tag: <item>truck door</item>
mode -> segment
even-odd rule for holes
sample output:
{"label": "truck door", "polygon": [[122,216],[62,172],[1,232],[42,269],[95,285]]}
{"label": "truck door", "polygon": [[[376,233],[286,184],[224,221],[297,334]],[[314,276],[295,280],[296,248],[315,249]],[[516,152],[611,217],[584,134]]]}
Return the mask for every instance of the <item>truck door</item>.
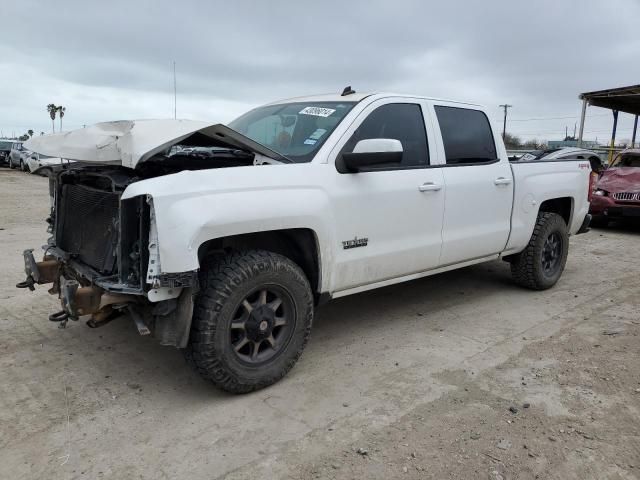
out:
{"label": "truck door", "polygon": [[[430,168],[429,147],[435,140],[433,133],[425,130],[424,107],[420,100],[404,99],[382,99],[367,106],[350,127],[334,149],[336,163],[335,190],[332,195],[336,237],[334,268],[331,281],[334,293],[427,270],[437,266],[442,242],[441,235],[445,191],[442,170],[438,168]],[[341,154],[352,152],[358,142],[366,139],[395,139],[400,141],[403,150],[401,163],[378,165],[356,173],[340,171]]]}
{"label": "truck door", "polygon": [[509,235],[514,186],[511,168],[505,155],[500,155],[496,147],[496,141],[485,113],[480,110],[443,105],[434,105],[435,113],[439,125],[440,139],[446,164],[442,169],[446,188],[445,211],[443,225],[443,243],[440,267],[500,253],[505,247]]}

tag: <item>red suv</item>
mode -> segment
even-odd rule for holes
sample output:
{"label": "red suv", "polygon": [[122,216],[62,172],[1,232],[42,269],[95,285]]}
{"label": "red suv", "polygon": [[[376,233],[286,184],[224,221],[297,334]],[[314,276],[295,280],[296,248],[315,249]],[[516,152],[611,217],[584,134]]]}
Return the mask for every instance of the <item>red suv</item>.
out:
{"label": "red suv", "polygon": [[635,217],[640,220],[640,149],[629,149],[618,153],[610,167],[603,171],[597,182],[595,191],[592,197],[590,208],[590,212],[593,216],[592,225],[606,225],[611,219]]}

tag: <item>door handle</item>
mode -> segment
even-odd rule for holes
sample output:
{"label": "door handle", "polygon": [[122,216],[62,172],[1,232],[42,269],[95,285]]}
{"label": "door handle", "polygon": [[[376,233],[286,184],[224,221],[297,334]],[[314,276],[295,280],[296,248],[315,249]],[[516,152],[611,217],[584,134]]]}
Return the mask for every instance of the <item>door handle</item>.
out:
{"label": "door handle", "polygon": [[498,178],[494,180],[494,184],[497,185],[508,185],[511,183],[511,179],[503,177],[498,177]]}
{"label": "door handle", "polygon": [[437,191],[441,190],[442,186],[438,184],[436,184],[432,182],[428,182],[419,186],[418,188],[420,192]]}

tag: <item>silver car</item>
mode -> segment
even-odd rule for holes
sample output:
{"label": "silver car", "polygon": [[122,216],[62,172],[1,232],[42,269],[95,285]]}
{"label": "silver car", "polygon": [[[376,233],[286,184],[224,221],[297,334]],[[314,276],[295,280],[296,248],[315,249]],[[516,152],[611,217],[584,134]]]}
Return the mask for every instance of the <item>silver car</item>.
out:
{"label": "silver car", "polygon": [[22,142],[14,142],[9,153],[9,168],[19,168],[25,171],[26,165],[26,159],[24,158],[24,154],[26,151],[23,147]]}

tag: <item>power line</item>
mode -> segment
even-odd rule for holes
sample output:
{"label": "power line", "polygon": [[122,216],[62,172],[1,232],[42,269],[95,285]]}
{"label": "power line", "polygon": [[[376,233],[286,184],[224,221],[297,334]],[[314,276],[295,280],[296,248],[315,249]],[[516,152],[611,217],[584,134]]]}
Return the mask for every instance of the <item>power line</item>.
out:
{"label": "power line", "polygon": [[[531,133],[513,132],[512,134],[516,136],[540,136],[557,134],[561,134],[562,132],[558,130],[551,131],[545,131],[543,132]],[[610,134],[612,130],[594,130],[592,131],[585,131],[584,134],[597,134],[601,133]],[[617,132],[617,136],[632,133],[631,129],[626,130],[622,130],[618,129]]]}
{"label": "power line", "polygon": [[[575,119],[579,118],[579,116],[569,116],[547,117],[530,118],[518,119],[510,119],[511,122],[518,122],[535,121],[552,120]],[[607,116],[611,116],[608,114],[593,114],[595,115],[590,115],[585,118],[588,118]]]}

